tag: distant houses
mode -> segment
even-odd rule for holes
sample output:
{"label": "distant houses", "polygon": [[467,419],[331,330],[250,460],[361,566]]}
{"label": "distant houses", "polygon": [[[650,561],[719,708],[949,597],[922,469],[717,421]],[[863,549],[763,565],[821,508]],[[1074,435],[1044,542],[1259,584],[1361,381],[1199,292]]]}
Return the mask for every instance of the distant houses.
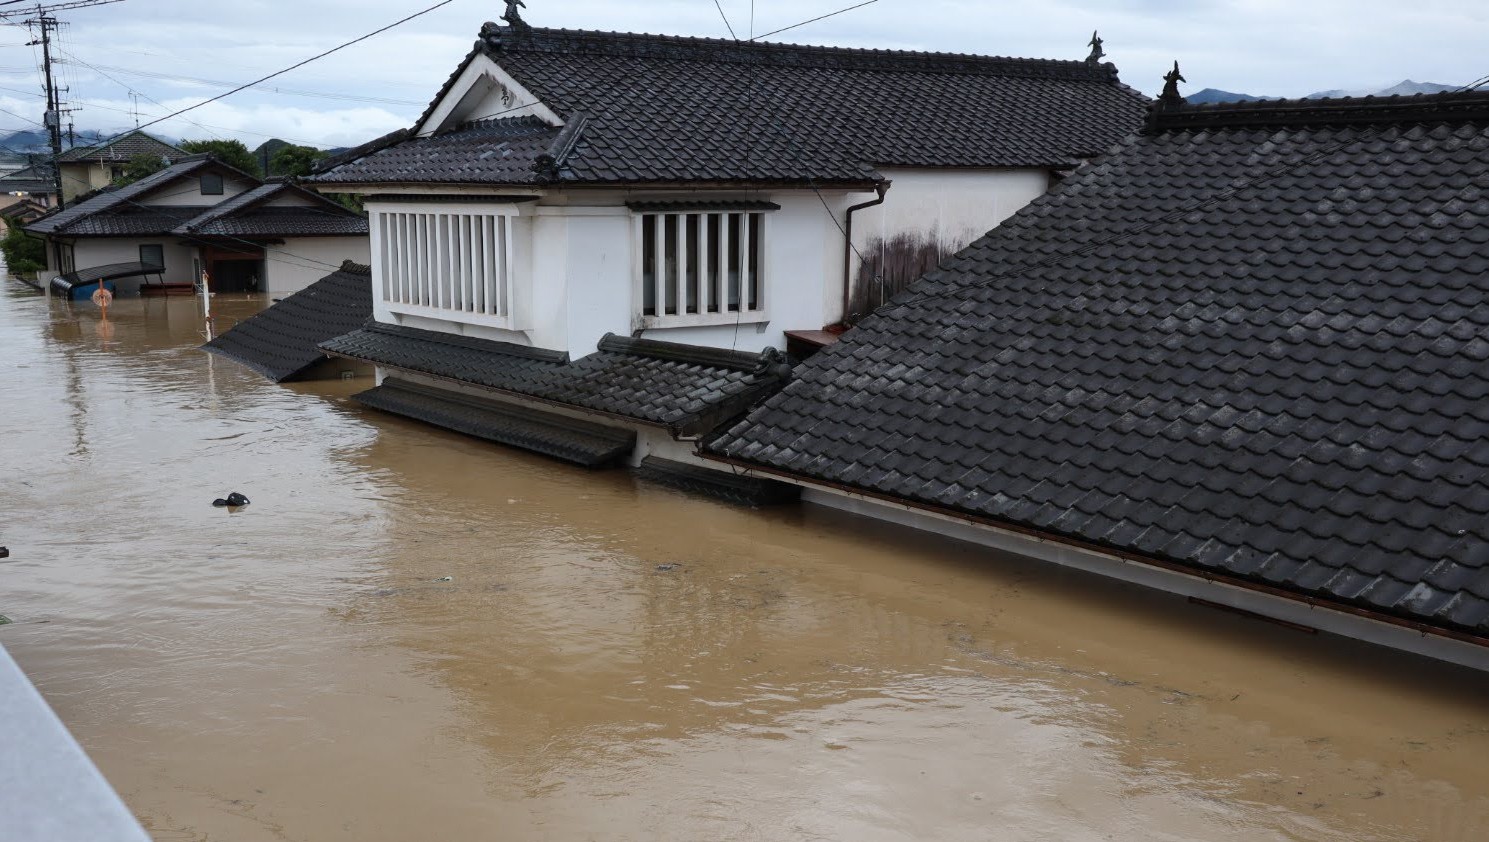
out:
{"label": "distant houses", "polygon": [[365,194],[371,225],[375,323],[322,346],[331,353],[378,366],[382,385],[359,398],[371,406],[589,465],[688,461],[694,441],[780,387],[790,377],[784,354],[794,342],[819,347],[855,315],[1040,196],[1066,174],[1141,126],[1147,100],[1120,82],[1115,68],[1095,60],[1056,61],[814,47],[675,37],[538,29],[518,21],[507,27],[490,25],[415,126],[332,159],[311,182],[320,190]]}
{"label": "distant houses", "polygon": [[69,293],[105,278],[125,294],[182,286],[189,290],[207,272],[213,290],[221,292],[265,291],[284,295],[304,288],[349,260],[365,264],[370,253],[366,218],[325,197],[287,181],[264,181],[205,155],[183,157],[160,172],[129,185],[89,195],[26,226],[26,230],[48,240],[49,279],[62,292]]}

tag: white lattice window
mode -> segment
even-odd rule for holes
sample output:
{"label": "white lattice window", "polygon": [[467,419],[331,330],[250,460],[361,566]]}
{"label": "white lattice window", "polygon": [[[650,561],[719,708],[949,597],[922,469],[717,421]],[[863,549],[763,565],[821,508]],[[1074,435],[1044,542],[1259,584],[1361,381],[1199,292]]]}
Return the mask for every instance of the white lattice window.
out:
{"label": "white lattice window", "polygon": [[676,327],[766,320],[765,278],[762,270],[764,254],[765,213],[754,211],[640,213],[637,217],[637,278],[640,321],[643,327]]}
{"label": "white lattice window", "polygon": [[518,329],[519,298],[520,260],[526,227],[513,211],[495,211],[488,207],[451,207],[434,210],[384,211],[376,214],[375,234],[381,295],[390,312]]}

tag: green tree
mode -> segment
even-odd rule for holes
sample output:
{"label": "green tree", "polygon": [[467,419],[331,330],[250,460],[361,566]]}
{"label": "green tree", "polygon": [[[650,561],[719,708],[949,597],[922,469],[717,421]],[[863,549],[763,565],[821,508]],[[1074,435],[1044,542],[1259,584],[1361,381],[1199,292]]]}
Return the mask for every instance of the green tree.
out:
{"label": "green tree", "polygon": [[122,175],[114,180],[114,186],[121,187],[139,181],[165,169],[167,165],[162,157],[153,155],[141,154],[133,157],[126,166]]}
{"label": "green tree", "polygon": [[5,236],[0,239],[0,252],[4,257],[7,266],[13,274],[31,274],[43,270],[46,266],[45,244],[43,240],[32,236],[22,230],[20,221],[13,219],[5,220],[8,230]]}
{"label": "green tree", "polygon": [[269,164],[270,174],[276,176],[287,176],[301,178],[310,175],[316,164],[328,157],[328,152],[308,146],[286,145],[273,154]]}
{"label": "green tree", "polygon": [[251,151],[241,141],[233,140],[196,140],[179,143],[179,148],[191,154],[211,154],[224,163],[257,177],[263,177],[261,167]]}

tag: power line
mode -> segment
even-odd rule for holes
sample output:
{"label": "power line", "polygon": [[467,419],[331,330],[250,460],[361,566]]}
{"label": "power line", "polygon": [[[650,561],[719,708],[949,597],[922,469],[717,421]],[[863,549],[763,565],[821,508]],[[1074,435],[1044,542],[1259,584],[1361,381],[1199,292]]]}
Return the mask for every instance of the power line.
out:
{"label": "power line", "polygon": [[[175,81],[222,88],[238,88],[238,83],[188,76],[107,65],[94,65],[70,55],[71,60],[97,72],[116,82],[103,71],[108,70],[124,74],[165,81]],[[273,87],[262,90],[275,93],[332,100],[378,104],[414,106],[423,106],[424,102],[419,101],[367,96],[288,88]]]}
{"label": "power line", "polygon": [[826,19],[877,3],[880,0],[867,0],[867,1],[807,20],[757,36],[752,36],[750,40],[754,41],[766,38],[789,31]]}
{"label": "power line", "polygon": [[269,74],[251,82],[236,87],[231,90],[145,124],[139,128],[145,128],[176,117],[225,98],[302,67],[371,38],[451,4],[455,0],[442,0],[440,2],[388,25],[316,55],[276,72]]}
{"label": "power line", "polygon": [[722,7],[720,0],[714,0],[715,5],[726,26],[731,38],[736,41],[739,40],[732,27],[732,25]]}

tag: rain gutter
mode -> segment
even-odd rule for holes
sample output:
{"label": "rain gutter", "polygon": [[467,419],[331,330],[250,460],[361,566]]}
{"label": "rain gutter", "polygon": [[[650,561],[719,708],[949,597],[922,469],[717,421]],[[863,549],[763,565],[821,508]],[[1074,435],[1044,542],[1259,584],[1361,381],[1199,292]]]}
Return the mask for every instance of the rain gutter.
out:
{"label": "rain gutter", "polygon": [[847,326],[851,301],[851,282],[853,269],[852,258],[854,253],[853,242],[853,226],[855,213],[868,208],[883,205],[893,182],[889,180],[883,180],[876,183],[877,198],[851,207],[846,211],[843,282],[843,302],[841,322]]}

